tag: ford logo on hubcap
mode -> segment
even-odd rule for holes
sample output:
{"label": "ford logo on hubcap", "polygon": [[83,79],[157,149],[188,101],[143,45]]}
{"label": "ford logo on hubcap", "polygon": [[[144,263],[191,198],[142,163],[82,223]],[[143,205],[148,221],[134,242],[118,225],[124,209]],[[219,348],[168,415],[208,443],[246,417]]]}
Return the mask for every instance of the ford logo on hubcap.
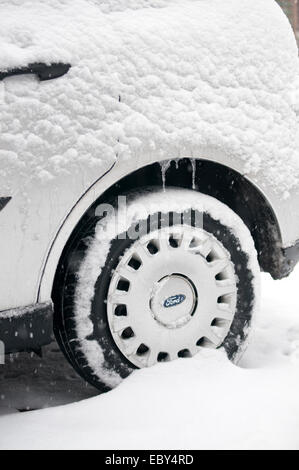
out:
{"label": "ford logo on hubcap", "polygon": [[178,294],[167,298],[164,302],[164,307],[166,308],[173,307],[179,305],[185,301],[186,297],[186,296],[182,294]]}

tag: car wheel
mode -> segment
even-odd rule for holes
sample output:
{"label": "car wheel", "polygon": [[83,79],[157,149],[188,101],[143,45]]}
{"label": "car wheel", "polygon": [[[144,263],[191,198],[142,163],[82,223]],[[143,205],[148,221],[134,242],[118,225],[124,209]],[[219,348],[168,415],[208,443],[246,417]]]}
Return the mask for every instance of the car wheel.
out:
{"label": "car wheel", "polygon": [[61,268],[59,293],[55,301],[55,328],[56,336],[65,354],[75,369],[88,381],[104,391],[111,389],[135,369],[152,366],[158,363],[193,356],[205,348],[218,348],[223,347],[230,359],[236,361],[245,349],[253,315],[257,308],[259,295],[259,268],[252,238],[242,220],[226,206],[215,199],[193,191],[178,189],[166,191],[146,191],[142,194],[134,194],[129,197],[126,209],[115,209],[114,213],[93,221],[81,229]]}

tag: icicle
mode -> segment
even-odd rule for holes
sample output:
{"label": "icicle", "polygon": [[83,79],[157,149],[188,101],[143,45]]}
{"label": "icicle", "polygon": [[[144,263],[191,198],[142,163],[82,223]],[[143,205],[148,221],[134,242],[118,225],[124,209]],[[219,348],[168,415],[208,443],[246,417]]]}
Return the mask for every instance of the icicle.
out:
{"label": "icicle", "polygon": [[192,189],[194,190],[196,187],[195,181],[196,175],[196,160],[194,159],[190,159],[192,168]]}
{"label": "icicle", "polygon": [[160,163],[162,178],[163,191],[165,192],[166,188],[166,173],[171,164],[171,160],[167,161],[160,162]]}

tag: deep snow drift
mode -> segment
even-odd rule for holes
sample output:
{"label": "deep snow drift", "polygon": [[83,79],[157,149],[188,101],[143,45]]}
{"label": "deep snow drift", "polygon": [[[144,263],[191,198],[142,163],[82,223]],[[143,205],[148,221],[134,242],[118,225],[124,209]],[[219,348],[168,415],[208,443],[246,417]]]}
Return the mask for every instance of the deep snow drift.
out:
{"label": "deep snow drift", "polygon": [[[96,448],[125,449],[130,448],[175,449],[242,448],[299,449],[299,403],[298,399],[299,381],[299,321],[297,299],[297,291],[299,279],[299,267],[290,278],[282,281],[272,281],[268,275],[263,275],[263,291],[262,306],[255,333],[239,368],[228,362],[221,352],[208,350],[191,359],[181,359],[169,364],[163,364],[136,372],[113,391],[101,396],[71,405],[34,412],[15,414],[0,417],[0,448]],[[10,379],[13,388],[18,389],[18,383],[23,381],[22,376]],[[61,391],[64,378],[57,374],[58,386]],[[65,380],[65,395],[67,398],[70,382]],[[44,377],[45,385],[53,375],[49,372],[49,378]],[[10,403],[14,403],[14,394],[12,390]],[[34,390],[34,379],[31,385]]]}
{"label": "deep snow drift", "polygon": [[65,62],[73,65],[68,74],[60,79],[42,83],[32,77],[7,79],[0,83],[1,108],[0,133],[0,188],[10,196],[29,178],[39,185],[53,184],[53,177],[63,177],[65,181],[78,177],[88,187],[110,167],[116,159],[148,157],[158,160],[193,156],[202,157],[214,151],[237,160],[240,171],[254,177],[261,173],[272,188],[287,196],[289,191],[298,185],[298,128],[296,115],[299,65],[296,42],[289,23],[274,0],[134,0],[128,1],[68,0],[2,0],[0,7],[0,71],[37,62]]}

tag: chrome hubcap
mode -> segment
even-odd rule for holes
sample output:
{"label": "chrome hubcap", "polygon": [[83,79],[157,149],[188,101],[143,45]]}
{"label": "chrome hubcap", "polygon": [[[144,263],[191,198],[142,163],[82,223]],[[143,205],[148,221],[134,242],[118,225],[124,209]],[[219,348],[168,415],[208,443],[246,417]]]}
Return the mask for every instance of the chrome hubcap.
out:
{"label": "chrome hubcap", "polygon": [[125,252],[113,274],[108,291],[107,308],[109,326],[114,340],[122,354],[132,363],[138,367],[147,367],[161,361],[173,360],[179,357],[193,356],[203,347],[219,347],[228,333],[235,314],[237,293],[236,278],[233,265],[230,260],[230,254],[216,238],[202,229],[188,226],[175,226],[158,230],[140,238]]}

